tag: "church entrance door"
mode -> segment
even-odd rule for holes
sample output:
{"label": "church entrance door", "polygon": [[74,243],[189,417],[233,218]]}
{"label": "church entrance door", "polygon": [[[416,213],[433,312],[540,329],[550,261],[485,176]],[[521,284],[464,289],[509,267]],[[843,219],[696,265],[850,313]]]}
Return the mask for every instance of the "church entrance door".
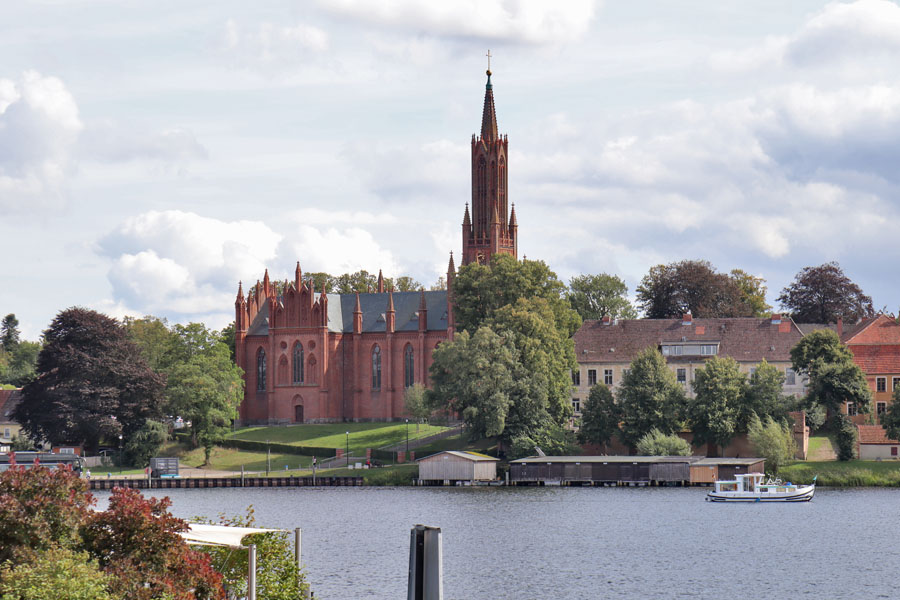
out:
{"label": "church entrance door", "polygon": [[303,405],[295,405],[295,412],[294,421],[298,423],[302,423],[304,419],[304,409]]}

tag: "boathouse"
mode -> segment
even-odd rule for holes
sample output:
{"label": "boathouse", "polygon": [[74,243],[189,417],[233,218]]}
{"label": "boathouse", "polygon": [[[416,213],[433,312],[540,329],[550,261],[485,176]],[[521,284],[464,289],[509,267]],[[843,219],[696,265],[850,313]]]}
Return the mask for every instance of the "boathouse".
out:
{"label": "boathouse", "polygon": [[683,485],[712,483],[718,478],[731,478],[737,473],[763,472],[765,460],[757,458],[703,458],[696,456],[544,456],[519,459],[510,462],[510,485]]}
{"label": "boathouse", "polygon": [[496,466],[499,460],[483,454],[473,452],[455,451],[443,451],[417,460],[419,467],[419,485],[454,485],[460,482],[467,482],[471,483],[492,481],[496,480]]}

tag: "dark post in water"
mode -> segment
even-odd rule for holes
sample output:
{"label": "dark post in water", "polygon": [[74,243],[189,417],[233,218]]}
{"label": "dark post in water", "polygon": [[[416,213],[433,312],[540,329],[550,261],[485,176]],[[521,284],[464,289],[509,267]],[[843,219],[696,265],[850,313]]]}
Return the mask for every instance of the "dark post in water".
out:
{"label": "dark post in water", "polygon": [[441,528],[417,524],[411,530],[408,590],[407,600],[443,600],[442,571],[442,553]]}

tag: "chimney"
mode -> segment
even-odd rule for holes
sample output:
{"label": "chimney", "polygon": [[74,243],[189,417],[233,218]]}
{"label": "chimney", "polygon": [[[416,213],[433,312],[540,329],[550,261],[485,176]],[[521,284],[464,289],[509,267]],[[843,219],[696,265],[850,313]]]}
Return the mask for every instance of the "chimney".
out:
{"label": "chimney", "polygon": [[605,325],[610,325],[611,323],[611,319],[609,315],[605,315],[601,318],[601,322]]}
{"label": "chimney", "polygon": [[692,323],[692,317],[691,313],[684,313],[683,316],[682,325],[685,326],[690,326]]}
{"label": "chimney", "polygon": [[773,314],[771,318],[771,324],[773,325],[777,325],[781,323],[781,314]]}
{"label": "chimney", "polygon": [[837,320],[837,333],[839,338],[842,338],[843,332],[843,321],[842,316],[839,316]]}

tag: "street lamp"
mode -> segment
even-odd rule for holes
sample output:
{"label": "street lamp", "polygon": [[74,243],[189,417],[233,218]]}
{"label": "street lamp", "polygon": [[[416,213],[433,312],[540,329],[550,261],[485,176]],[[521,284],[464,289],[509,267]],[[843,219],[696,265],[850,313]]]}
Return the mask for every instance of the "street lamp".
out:
{"label": "street lamp", "polygon": [[123,455],[122,451],[123,445],[123,434],[118,435],[119,444],[118,448],[119,452],[119,470],[121,475],[123,463]]}
{"label": "street lamp", "polygon": [[407,417],[406,422],[406,457],[408,461],[409,459],[409,420]]}
{"label": "street lamp", "polygon": [[349,431],[347,431],[346,434],[346,465],[349,466]]}

